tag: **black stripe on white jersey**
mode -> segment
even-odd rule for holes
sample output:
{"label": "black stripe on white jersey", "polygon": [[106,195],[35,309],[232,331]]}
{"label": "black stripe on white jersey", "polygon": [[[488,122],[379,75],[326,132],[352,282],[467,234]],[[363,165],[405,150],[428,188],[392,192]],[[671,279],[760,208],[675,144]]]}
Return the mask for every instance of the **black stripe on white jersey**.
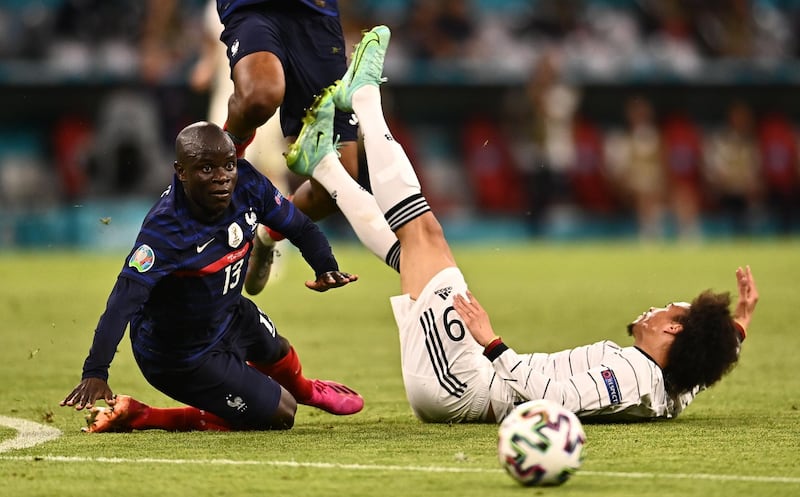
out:
{"label": "black stripe on white jersey", "polygon": [[550,384],[551,380],[552,379],[548,378],[547,382],[541,396],[541,398],[545,398]]}
{"label": "black stripe on white jersey", "polygon": [[642,394],[639,381],[637,372],[635,367],[625,356],[621,356],[621,357],[629,366],[630,367],[634,377],[636,386],[637,388],[637,398],[641,398]]}
{"label": "black stripe on white jersey", "polygon": [[425,336],[425,343],[431,363],[440,385],[450,394],[459,398],[464,394],[467,385],[459,380],[450,370],[448,360],[443,346],[437,330],[433,310],[429,308],[420,318],[420,322]]}
{"label": "black stripe on white jersey", "polygon": [[[581,410],[583,406],[582,398],[580,394],[580,390],[579,389],[572,378],[570,378],[569,381],[573,388],[574,388],[578,398],[578,410]],[[588,372],[587,375],[591,376]],[[562,406],[563,404],[563,399],[562,401]]]}
{"label": "black stripe on white jersey", "polygon": [[602,405],[602,398],[598,383],[594,376],[590,374],[589,376],[593,383],[594,384],[598,400],[598,405]]}

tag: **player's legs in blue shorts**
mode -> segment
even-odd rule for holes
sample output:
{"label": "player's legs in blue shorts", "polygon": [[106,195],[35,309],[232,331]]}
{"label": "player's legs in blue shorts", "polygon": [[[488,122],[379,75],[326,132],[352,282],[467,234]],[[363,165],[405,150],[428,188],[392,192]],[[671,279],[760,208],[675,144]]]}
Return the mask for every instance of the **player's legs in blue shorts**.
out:
{"label": "player's legs in blue shorts", "polygon": [[[255,131],[271,117],[279,107],[282,131],[289,141],[294,141],[301,128],[304,115],[320,91],[342,77],[347,69],[347,55],[351,48],[346,46],[339,16],[324,15],[298,2],[268,2],[237,10],[226,19],[221,39],[226,44],[234,86],[234,93],[229,101],[228,112],[225,128],[233,136],[240,157]],[[365,189],[370,190],[368,175],[359,175],[357,127],[351,113],[336,111],[333,135],[339,135],[341,161],[350,175],[358,180]],[[295,178],[292,199],[296,206],[314,220],[318,221],[337,211],[337,206],[326,190],[314,181],[302,181]],[[267,272],[260,269],[257,264],[251,264],[246,275],[246,287],[251,295],[259,293],[266,283]],[[265,241],[258,236],[254,253],[264,252]],[[281,238],[280,234],[270,233],[274,240]]]}
{"label": "player's legs in blue shorts", "polygon": [[[263,93],[273,93],[274,105],[266,106],[270,117],[280,105],[282,131],[286,137],[296,137],[302,126],[302,118],[318,93],[343,75],[347,68],[346,51],[343,34],[339,18],[321,14],[299,3],[274,2],[262,4],[234,12],[228,20],[220,39],[228,46],[228,53],[234,81],[236,81],[239,62],[252,55],[271,53],[280,63],[284,81]],[[342,141],[356,141],[358,127],[350,122],[350,113],[338,112],[335,121],[335,132],[340,135]],[[244,100],[263,101],[266,97],[249,96]],[[255,92],[259,89],[242,89],[240,93]],[[266,83],[251,82],[251,85],[266,86]],[[248,114],[258,114],[254,110]]]}
{"label": "player's legs in blue shorts", "polygon": [[276,381],[248,364],[248,360],[269,364],[275,363],[286,354],[288,342],[278,335],[268,318],[249,300],[242,298],[237,314],[224,338],[212,348],[187,364],[135,354],[137,362],[145,377],[154,387],[175,400],[212,413],[222,418],[234,429],[268,429],[274,426],[276,421],[275,415],[282,395],[287,395]]}
{"label": "player's legs in blue shorts", "polygon": [[288,428],[292,426],[297,403],[313,406],[333,414],[344,415],[358,413],[363,407],[363,398],[347,386],[333,381],[304,378],[299,358],[291,344],[279,334],[269,318],[249,299],[241,298],[237,310],[237,314],[222,339],[211,348],[187,360],[171,356],[169,350],[159,351],[149,347],[134,346],[134,355],[143,374],[150,384],[165,394],[196,409],[217,415],[222,421],[208,421],[222,426],[201,428],[202,413],[194,412],[189,414],[194,421],[175,419],[181,412],[164,413],[167,409],[157,409],[162,412],[159,421],[143,419],[141,408],[153,410],[133,399],[126,399],[126,408],[137,409],[136,413],[117,412],[93,424],[90,431],[129,431],[133,429],[161,428],[178,430],[199,429],[243,429],[256,430]]}

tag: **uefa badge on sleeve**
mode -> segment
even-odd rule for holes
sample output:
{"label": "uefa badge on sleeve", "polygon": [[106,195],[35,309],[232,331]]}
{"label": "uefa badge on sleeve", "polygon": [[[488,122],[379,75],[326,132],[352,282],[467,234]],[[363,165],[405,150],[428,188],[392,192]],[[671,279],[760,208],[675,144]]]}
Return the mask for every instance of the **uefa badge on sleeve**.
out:
{"label": "uefa badge on sleeve", "polygon": [[148,244],[141,244],[129,258],[128,266],[135,268],[138,272],[143,273],[151,269],[155,262],[155,255],[153,250]]}

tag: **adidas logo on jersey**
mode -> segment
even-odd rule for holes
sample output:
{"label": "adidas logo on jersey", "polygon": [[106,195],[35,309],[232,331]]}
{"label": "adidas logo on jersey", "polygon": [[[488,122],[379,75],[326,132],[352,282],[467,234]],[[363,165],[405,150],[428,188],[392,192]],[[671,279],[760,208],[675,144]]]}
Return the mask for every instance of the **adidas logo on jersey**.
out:
{"label": "adidas logo on jersey", "polygon": [[451,286],[435,290],[434,293],[444,300],[446,300],[453,290]]}

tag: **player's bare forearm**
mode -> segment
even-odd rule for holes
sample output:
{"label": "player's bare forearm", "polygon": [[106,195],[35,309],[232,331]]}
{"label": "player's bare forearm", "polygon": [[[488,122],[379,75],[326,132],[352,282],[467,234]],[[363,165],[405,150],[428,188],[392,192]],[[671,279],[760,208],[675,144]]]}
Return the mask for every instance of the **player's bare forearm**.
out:
{"label": "player's bare forearm", "polygon": [[759,295],[751,269],[749,266],[737,268],[736,273],[738,292],[738,300],[733,315],[735,321],[746,330],[749,328],[754,310],[759,299]]}

